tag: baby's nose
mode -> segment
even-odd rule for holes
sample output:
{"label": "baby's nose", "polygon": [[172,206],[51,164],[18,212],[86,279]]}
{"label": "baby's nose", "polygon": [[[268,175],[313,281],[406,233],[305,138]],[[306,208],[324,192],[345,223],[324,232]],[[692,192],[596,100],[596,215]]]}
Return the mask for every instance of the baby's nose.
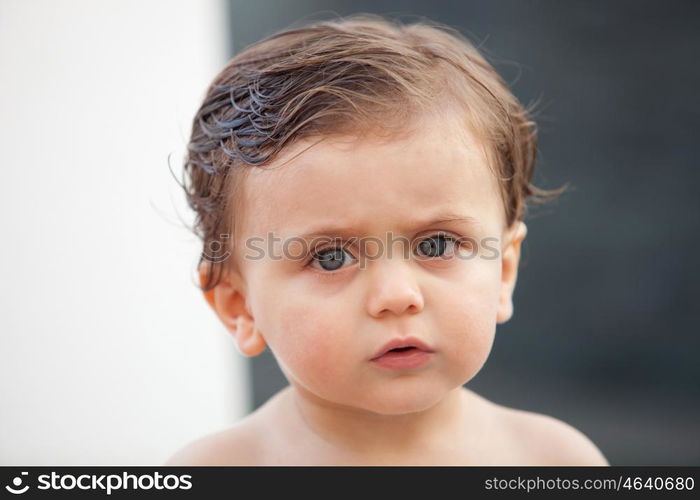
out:
{"label": "baby's nose", "polygon": [[369,289],[367,303],[368,312],[375,317],[380,317],[389,313],[399,314],[420,312],[424,306],[424,299],[410,261],[394,255],[394,258],[381,258],[370,263],[367,269],[363,271],[369,282]]}

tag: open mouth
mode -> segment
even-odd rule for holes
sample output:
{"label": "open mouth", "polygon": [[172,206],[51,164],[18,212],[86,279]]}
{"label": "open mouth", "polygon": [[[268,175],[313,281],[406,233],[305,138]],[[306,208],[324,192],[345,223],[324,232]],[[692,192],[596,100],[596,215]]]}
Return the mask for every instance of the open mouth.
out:
{"label": "open mouth", "polygon": [[432,352],[424,350],[420,348],[412,346],[408,346],[390,349],[382,355],[377,357],[372,360],[376,364],[388,369],[396,370],[417,368],[428,362],[431,358]]}
{"label": "open mouth", "polygon": [[421,350],[415,347],[410,346],[406,347],[395,348],[390,350],[385,353],[382,357],[387,357],[400,356],[417,352],[422,352]]}
{"label": "open mouth", "polygon": [[429,362],[433,357],[434,350],[426,343],[418,337],[397,337],[385,344],[375,355],[371,360],[375,364],[385,368],[398,370],[403,369],[416,368]]}

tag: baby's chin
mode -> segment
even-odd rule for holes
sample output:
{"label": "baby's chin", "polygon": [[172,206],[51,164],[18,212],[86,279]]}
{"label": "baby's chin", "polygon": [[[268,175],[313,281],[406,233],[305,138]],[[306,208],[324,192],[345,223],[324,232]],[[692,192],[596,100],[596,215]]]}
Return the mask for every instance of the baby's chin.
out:
{"label": "baby's chin", "polygon": [[428,398],[419,398],[412,396],[413,397],[395,398],[391,400],[385,400],[364,409],[377,415],[388,416],[398,416],[425,411],[431,408],[440,401],[434,397]]}
{"label": "baby's chin", "polygon": [[348,395],[343,402],[344,405],[373,414],[385,416],[395,416],[425,411],[431,408],[443,400],[454,387],[436,387],[432,384],[413,384],[401,387],[391,383],[388,387],[380,388],[360,394]]}

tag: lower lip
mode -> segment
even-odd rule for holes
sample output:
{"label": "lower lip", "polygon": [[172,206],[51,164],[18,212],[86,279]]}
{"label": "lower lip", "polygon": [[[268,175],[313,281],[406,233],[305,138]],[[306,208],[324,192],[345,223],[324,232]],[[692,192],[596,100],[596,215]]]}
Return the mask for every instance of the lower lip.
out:
{"label": "lower lip", "polygon": [[430,359],[432,353],[416,349],[414,349],[407,351],[389,352],[377,358],[372,359],[373,362],[383,367],[391,369],[403,369],[420,367]]}

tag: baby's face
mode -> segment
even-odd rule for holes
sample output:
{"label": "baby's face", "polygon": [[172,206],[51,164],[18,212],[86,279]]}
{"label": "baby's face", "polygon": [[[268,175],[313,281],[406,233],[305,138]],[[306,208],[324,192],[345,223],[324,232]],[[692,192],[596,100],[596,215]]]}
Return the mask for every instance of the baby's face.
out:
{"label": "baby's face", "polygon": [[[502,280],[504,240],[504,213],[496,179],[488,168],[480,145],[465,136],[463,127],[453,118],[424,122],[420,133],[385,142],[347,136],[327,138],[274,170],[254,169],[246,181],[245,215],[240,235],[253,248],[264,248],[266,252],[246,250],[243,261],[247,304],[256,326],[290,382],[302,392],[331,402],[387,415],[425,409],[439,401],[449,391],[469,381],[481,369],[491,349],[497,323],[508,319],[509,284]],[[419,366],[390,367],[371,360],[389,340],[409,336],[419,339],[432,350]],[[274,163],[277,167],[317,140],[297,142]],[[269,236],[276,238],[273,254],[267,253]],[[450,239],[463,238],[463,248],[457,248]],[[361,249],[359,238],[374,237]],[[391,256],[387,247],[391,237],[395,242]],[[455,217],[463,219],[432,222]]]}

